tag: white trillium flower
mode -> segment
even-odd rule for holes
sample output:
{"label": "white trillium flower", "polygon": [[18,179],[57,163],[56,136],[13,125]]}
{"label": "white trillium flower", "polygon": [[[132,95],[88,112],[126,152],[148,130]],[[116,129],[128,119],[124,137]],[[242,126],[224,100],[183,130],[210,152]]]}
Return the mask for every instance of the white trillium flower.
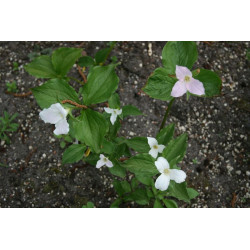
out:
{"label": "white trillium flower", "polygon": [[53,104],[47,109],[42,110],[39,114],[39,115],[44,122],[46,123],[55,124],[55,128],[54,133],[55,135],[68,134],[69,130],[69,125],[66,119],[68,112],[68,110],[64,109],[62,105],[59,103],[55,103],[57,104]]}
{"label": "white trillium flower", "polygon": [[162,153],[165,147],[164,145],[158,145],[158,143],[156,139],[151,137],[147,137],[148,141],[148,143],[151,149],[150,149],[149,153],[152,157],[157,158],[158,154],[158,153]]}
{"label": "white trillium flower", "polygon": [[100,154],[100,160],[97,161],[96,168],[99,168],[105,165],[110,168],[113,167],[113,163],[106,157],[102,154]]}
{"label": "white trillium flower", "polygon": [[104,108],[105,112],[109,113],[110,114],[111,114],[110,120],[112,124],[113,126],[116,120],[118,115],[121,115],[122,111],[122,109],[118,109]]}
{"label": "white trillium flower", "polygon": [[164,158],[163,157],[159,157],[155,163],[155,165],[161,174],[156,180],[155,184],[155,188],[159,189],[159,190],[163,191],[167,190],[168,186],[169,186],[170,180],[174,180],[176,183],[180,183],[184,182],[186,178],[186,174],[184,171],[176,169],[170,169],[168,161]]}

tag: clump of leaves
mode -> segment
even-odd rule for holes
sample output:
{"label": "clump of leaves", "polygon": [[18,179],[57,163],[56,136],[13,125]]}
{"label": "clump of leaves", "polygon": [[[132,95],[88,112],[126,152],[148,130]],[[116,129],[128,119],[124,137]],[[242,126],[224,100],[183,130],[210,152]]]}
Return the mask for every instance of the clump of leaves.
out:
{"label": "clump of leaves", "polygon": [[17,86],[16,81],[11,81],[13,82],[8,82],[6,83],[6,87],[8,92],[13,93],[17,92]]}
{"label": "clump of leaves", "polygon": [[10,144],[10,139],[7,134],[10,133],[17,131],[19,124],[11,122],[19,115],[16,113],[13,115],[12,116],[7,113],[9,112],[4,111],[4,116],[2,117],[0,117],[0,137],[1,141],[5,141],[8,144]]}
{"label": "clump of leaves", "polygon": [[82,208],[94,208],[94,204],[91,202],[87,202],[87,204],[82,206]]}
{"label": "clump of leaves", "polygon": [[18,71],[19,70],[19,66],[18,62],[13,62],[13,71]]}

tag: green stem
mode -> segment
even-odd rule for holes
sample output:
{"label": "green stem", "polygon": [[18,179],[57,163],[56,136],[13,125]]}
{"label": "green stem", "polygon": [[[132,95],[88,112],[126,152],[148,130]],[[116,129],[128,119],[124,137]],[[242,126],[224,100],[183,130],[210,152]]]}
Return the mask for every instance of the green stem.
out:
{"label": "green stem", "polygon": [[82,85],[83,85],[85,84],[81,81],[73,77],[68,77],[71,79],[81,84]]}
{"label": "green stem", "polygon": [[167,118],[173,103],[175,99],[174,97],[170,102],[167,108],[166,107],[166,111],[162,122],[160,127],[159,131],[163,128],[166,122],[166,120]]}

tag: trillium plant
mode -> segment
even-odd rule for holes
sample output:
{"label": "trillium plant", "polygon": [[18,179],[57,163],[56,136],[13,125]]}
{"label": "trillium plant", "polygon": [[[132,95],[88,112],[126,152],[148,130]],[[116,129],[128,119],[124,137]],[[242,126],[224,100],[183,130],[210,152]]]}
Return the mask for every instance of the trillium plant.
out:
{"label": "trillium plant", "polygon": [[[135,202],[139,206],[160,208],[164,207],[175,208],[179,199],[188,203],[199,194],[196,190],[187,186],[187,175],[178,164],[183,160],[187,146],[187,133],[174,137],[175,124],[166,124],[167,117],[175,99],[186,94],[188,100],[191,96],[205,98],[219,95],[221,90],[221,80],[215,72],[204,69],[191,69],[198,58],[196,42],[168,42],[164,47],[162,53],[162,67],[156,69],[149,77],[142,91],[152,98],[158,99],[168,102],[166,110],[158,132],[154,135],[146,135],[149,137],[137,137],[129,138],[120,136],[119,132],[123,119],[129,116],[144,115],[137,107],[130,105],[121,106],[119,96],[117,92],[119,80],[115,69],[120,66],[115,57],[108,58],[116,42],[110,42],[106,48],[100,50],[92,57],[86,56],[86,52],[78,48],[60,48],[54,51],[51,56],[44,55],[35,58],[32,62],[25,66],[26,71],[34,77],[48,79],[41,85],[32,89],[32,93],[41,109],[40,115],[41,121],[55,125],[54,135],[61,138],[67,137],[68,144],[62,158],[62,164],[70,164],[81,162],[91,165],[99,172],[99,168],[106,168],[114,176],[113,185],[117,193],[117,198],[110,207],[126,206],[127,202]],[[72,72],[77,69],[80,78],[71,77]]]}

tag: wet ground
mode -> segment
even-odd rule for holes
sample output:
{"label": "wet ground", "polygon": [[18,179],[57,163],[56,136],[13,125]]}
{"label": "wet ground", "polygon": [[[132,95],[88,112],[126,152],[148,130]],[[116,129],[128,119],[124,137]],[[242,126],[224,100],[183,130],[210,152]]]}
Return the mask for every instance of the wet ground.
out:
{"label": "wet ground", "polygon": [[[60,141],[53,136],[53,126],[43,123],[38,116],[40,110],[32,95],[21,97],[6,94],[6,83],[16,80],[19,93],[27,93],[31,88],[45,81],[36,79],[25,72],[23,67],[35,53],[48,53],[53,49],[64,46],[84,48],[87,54],[91,56],[100,48],[104,48],[106,43],[102,42],[0,42],[0,116],[7,110],[10,114],[19,113],[17,120],[20,125],[18,131],[11,135],[11,144],[7,145],[1,141],[0,152],[0,207],[80,207],[88,201],[92,201],[96,207],[109,207],[116,195],[112,187],[112,176],[106,168],[98,169],[92,166],[85,166],[81,163],[62,165],[61,161],[63,151],[60,147]],[[201,194],[189,204],[178,203],[183,207],[250,207],[250,194],[249,181],[250,177],[249,156],[250,107],[249,70],[250,63],[245,56],[250,42],[198,42],[199,58],[195,68],[200,67],[216,71],[221,76],[223,84],[222,96],[207,99],[192,97],[188,102],[184,96],[176,100],[174,104],[167,123],[176,122],[176,135],[187,131],[189,138],[189,145],[186,156],[181,164],[182,169],[186,171],[188,185],[197,189]],[[148,116],[126,118],[122,124],[121,135],[129,137],[134,136],[155,136],[164,114],[166,106],[165,102],[153,99],[147,96],[140,91],[145,84],[148,77],[157,67],[161,66],[161,51],[166,42],[119,42],[111,54],[116,56],[121,63],[116,72],[120,78],[119,91],[122,105],[133,104]],[[70,75],[80,78],[75,67]],[[13,62],[18,62],[19,69],[14,71]],[[135,205],[127,203],[125,207],[132,207]],[[152,44],[152,55],[150,48]]]}

